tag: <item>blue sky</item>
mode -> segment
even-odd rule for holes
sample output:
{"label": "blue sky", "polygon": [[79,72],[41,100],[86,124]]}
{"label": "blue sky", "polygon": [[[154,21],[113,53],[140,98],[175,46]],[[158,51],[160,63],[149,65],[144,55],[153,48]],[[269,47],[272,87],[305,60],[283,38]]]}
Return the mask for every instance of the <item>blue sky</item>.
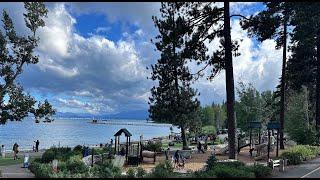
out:
{"label": "blue sky", "polygon": [[[38,100],[48,99],[59,112],[66,112],[100,114],[112,114],[127,111],[144,110],[148,109],[148,98],[150,94],[150,89],[155,83],[146,78],[151,74],[145,67],[154,64],[159,56],[150,40],[156,36],[157,32],[153,24],[151,16],[159,14],[160,3],[145,2],[129,3],[106,3],[79,3],[72,2],[68,3],[46,3],[49,12],[45,27],[40,29],[38,33],[41,40],[36,52],[40,56],[40,61],[37,65],[27,66],[18,81]],[[241,81],[252,84],[259,90],[273,90],[277,84],[281,68],[281,50],[275,50],[273,40],[268,40],[260,44],[254,39],[248,38],[246,33],[239,27],[239,18],[232,18],[232,39],[244,39],[240,46],[241,56],[234,58],[234,64],[235,84]],[[194,83],[193,87],[198,89],[201,94],[199,98],[202,105],[222,102],[225,98],[225,78],[223,70],[212,82],[208,81],[205,77]],[[0,10],[6,9],[13,19],[18,32],[22,34],[26,33],[22,14],[24,13],[23,3],[0,3]],[[254,3],[243,2],[239,3],[231,3],[231,13],[247,15],[256,13],[264,8],[261,3]],[[209,46],[213,49],[218,46],[218,42],[213,41]],[[195,71],[201,67],[190,64],[191,71]]]}

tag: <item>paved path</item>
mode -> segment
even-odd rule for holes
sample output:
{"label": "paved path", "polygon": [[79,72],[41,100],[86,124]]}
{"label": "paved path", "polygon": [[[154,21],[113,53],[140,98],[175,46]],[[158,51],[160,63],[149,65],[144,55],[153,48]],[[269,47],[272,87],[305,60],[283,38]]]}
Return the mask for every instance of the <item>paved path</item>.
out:
{"label": "paved path", "polygon": [[[277,178],[319,178],[320,176],[320,157],[319,157],[315,159],[296,166],[288,166],[288,168],[284,171],[286,172],[276,172],[274,176],[272,177]],[[278,169],[273,170],[276,171],[278,171]]]}
{"label": "paved path", "polygon": [[[2,178],[35,178],[34,174],[30,172],[31,171],[27,168],[22,168],[22,163],[19,163],[19,164],[3,166],[0,166],[0,169],[2,173]],[[44,150],[40,150],[39,152],[35,152],[29,151],[28,153],[30,157],[41,157],[42,153],[43,155]],[[18,158],[23,158],[23,156],[24,152],[19,152],[18,156],[20,157]],[[12,153],[8,153],[7,152],[6,157],[11,157],[12,155]]]}
{"label": "paved path", "polygon": [[18,165],[1,166],[0,165],[0,169],[2,173],[2,178],[34,178],[35,176],[26,168],[22,168],[22,164],[16,164]]}

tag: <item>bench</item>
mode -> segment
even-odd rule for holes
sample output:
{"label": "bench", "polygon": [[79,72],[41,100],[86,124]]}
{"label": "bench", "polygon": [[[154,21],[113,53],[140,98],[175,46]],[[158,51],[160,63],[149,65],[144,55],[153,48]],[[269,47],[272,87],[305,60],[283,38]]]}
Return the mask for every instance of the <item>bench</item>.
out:
{"label": "bench", "polygon": [[283,172],[285,167],[287,164],[287,159],[283,159],[275,160],[270,159],[269,164],[269,168],[270,166],[273,170],[275,167],[279,167],[279,171],[282,171]]}

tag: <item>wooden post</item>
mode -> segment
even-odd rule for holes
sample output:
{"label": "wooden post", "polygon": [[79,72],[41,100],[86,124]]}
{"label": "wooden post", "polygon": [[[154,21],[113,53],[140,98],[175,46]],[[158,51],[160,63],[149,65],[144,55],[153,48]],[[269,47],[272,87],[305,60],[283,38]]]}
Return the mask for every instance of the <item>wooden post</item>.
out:
{"label": "wooden post", "polygon": [[285,164],[284,159],[281,159],[280,162],[280,166],[279,170],[280,172],[284,172],[284,168]]}
{"label": "wooden post", "polygon": [[277,129],[277,146],[276,153],[276,157],[278,157],[279,145],[279,129]]}
{"label": "wooden post", "polygon": [[119,155],[120,147],[120,136],[118,136],[118,153]]}
{"label": "wooden post", "polygon": [[259,128],[259,144],[261,144],[261,128]]}
{"label": "wooden post", "polygon": [[94,148],[92,148],[92,160],[91,158],[92,162],[91,167],[93,167],[94,159]]}
{"label": "wooden post", "polygon": [[250,128],[250,134],[249,138],[250,144],[250,149],[252,149],[252,128]]}
{"label": "wooden post", "polygon": [[132,149],[131,145],[130,136],[129,137],[129,148],[131,152],[130,154],[132,155]]}
{"label": "wooden post", "polygon": [[117,139],[115,135],[115,145],[114,143],[115,148],[114,152],[116,155],[117,150],[116,152],[117,143]]}
{"label": "wooden post", "polygon": [[270,157],[270,130],[268,130],[268,160]]}
{"label": "wooden post", "polygon": [[126,162],[128,162],[128,137],[126,137]]}

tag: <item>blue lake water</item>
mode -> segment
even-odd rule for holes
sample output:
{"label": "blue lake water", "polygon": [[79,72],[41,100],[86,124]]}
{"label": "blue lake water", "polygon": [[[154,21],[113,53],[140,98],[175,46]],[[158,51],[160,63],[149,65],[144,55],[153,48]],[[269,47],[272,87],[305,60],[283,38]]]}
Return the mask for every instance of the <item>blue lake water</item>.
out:
{"label": "blue lake water", "polygon": [[[29,118],[20,122],[12,121],[14,122],[9,121],[4,125],[0,125],[0,144],[4,144],[7,151],[11,150],[14,143],[17,142],[20,150],[27,149],[32,149],[32,146],[36,143],[32,142],[38,139],[40,142],[40,149],[47,148],[56,145],[73,147],[79,144],[82,145],[96,145],[102,143],[110,143],[110,140],[116,132],[122,128],[127,128],[132,135],[131,140],[139,140],[141,134],[143,135],[143,139],[149,139],[154,137],[169,136],[171,124],[159,124],[149,123],[145,120],[109,120],[117,124],[95,124],[89,123],[90,119],[57,119],[50,123],[35,123],[33,119]],[[125,136],[121,136],[120,141],[125,143]],[[174,127],[174,132],[179,132],[178,128]],[[127,124],[129,121],[130,125]]]}

